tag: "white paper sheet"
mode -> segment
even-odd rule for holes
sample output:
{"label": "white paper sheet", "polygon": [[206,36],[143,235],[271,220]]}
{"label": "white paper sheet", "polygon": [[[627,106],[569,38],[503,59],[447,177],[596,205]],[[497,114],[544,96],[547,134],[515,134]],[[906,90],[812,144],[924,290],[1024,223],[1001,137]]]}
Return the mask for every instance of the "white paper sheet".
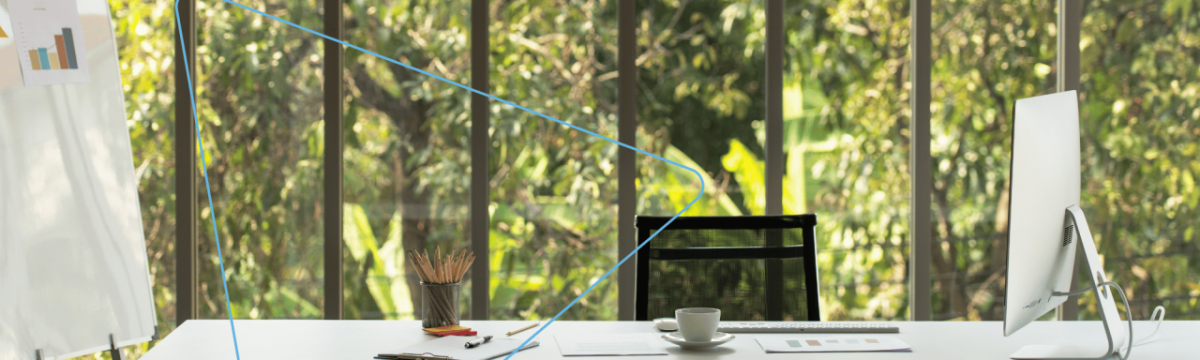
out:
{"label": "white paper sheet", "polygon": [[668,355],[666,349],[670,344],[660,338],[660,334],[648,334],[577,335],[555,335],[562,356],[621,356],[644,355]]}
{"label": "white paper sheet", "polygon": [[76,0],[8,0],[8,10],[11,14],[12,32],[10,36],[16,39],[17,55],[25,85],[32,86],[90,82],[89,69],[87,62],[88,54],[85,47],[85,36]]}
{"label": "white paper sheet", "polygon": [[[479,336],[447,336],[425,342],[415,346],[399,350],[396,354],[410,353],[415,354],[428,353],[434,355],[447,356],[455,360],[485,360],[507,356],[514,349],[521,345],[525,338],[511,338],[505,337],[495,338],[474,348],[464,348],[466,342],[479,338]],[[526,345],[526,348],[534,347],[540,344],[535,340]]]}
{"label": "white paper sheet", "polygon": [[756,340],[766,353],[836,352],[870,352],[893,351],[903,352],[912,350],[909,345],[893,335],[849,334],[824,334],[820,335],[765,335],[756,337]]}

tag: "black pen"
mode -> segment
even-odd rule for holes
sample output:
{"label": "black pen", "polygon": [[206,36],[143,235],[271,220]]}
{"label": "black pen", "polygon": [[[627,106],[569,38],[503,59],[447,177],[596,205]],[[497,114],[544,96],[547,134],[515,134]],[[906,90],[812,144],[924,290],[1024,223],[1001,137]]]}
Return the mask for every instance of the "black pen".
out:
{"label": "black pen", "polygon": [[481,338],[479,338],[470,341],[465,344],[465,348],[473,348],[478,346],[491,340],[493,336],[489,335],[488,335]]}

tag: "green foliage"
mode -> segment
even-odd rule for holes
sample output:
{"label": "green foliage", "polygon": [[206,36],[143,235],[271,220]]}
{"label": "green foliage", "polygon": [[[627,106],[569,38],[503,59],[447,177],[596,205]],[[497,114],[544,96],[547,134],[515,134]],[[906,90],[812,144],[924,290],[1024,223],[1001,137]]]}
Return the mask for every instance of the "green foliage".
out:
{"label": "green foliage", "polygon": [[[1196,318],[1200,287],[1200,240],[1195,219],[1200,218],[1200,193],[1195,185],[1200,166],[1197,154],[1200,141],[1200,85],[1196,59],[1200,58],[1200,38],[1194,29],[1200,28],[1200,18],[1191,13],[1197,2],[1176,0],[1163,2],[1095,1],[1085,8],[1081,38],[1081,125],[1084,166],[1082,201],[1108,276],[1125,288],[1135,318],[1148,319],[1155,305],[1163,305],[1171,318]],[[1085,297],[1080,311],[1084,318],[1098,319],[1094,298]]]}
{"label": "green foliage", "polygon": [[789,5],[785,15],[785,28],[792,29],[787,35],[784,112],[785,122],[785,211],[806,211],[818,214],[818,258],[824,319],[903,319],[907,317],[907,282],[909,189],[908,162],[908,49],[908,1],[818,1]]}
{"label": "green foliage", "polygon": [[[220,275],[226,279],[234,318],[320,318],[322,289],[321,256],[321,157],[323,152],[321,115],[320,40],[304,32],[222,3],[197,3],[197,10],[206,16],[198,17],[198,37],[195,70],[197,74],[197,107],[209,184],[216,213],[210,210],[201,186],[199,195],[199,240],[200,316],[220,318],[226,316]],[[304,10],[316,7],[316,1],[293,2],[278,4],[251,1],[244,4],[278,14],[292,13],[290,20],[305,26],[320,28],[320,16]],[[225,268],[220,270],[211,222],[214,215],[219,229]]]}
{"label": "green foliage", "polygon": [[932,204],[934,244],[931,251],[933,286],[933,311],[936,319],[998,320],[1003,318],[1004,278],[1008,220],[1008,171],[1011,148],[1011,108],[1015,100],[1054,92],[1055,81],[1054,64],[1056,49],[1055,6],[1053,1],[1028,1],[1016,3],[954,1],[939,4],[947,10],[935,12],[933,22],[947,24],[934,30],[933,49],[931,144],[933,175]]}
{"label": "green foliage", "polygon": [[[492,206],[491,231],[492,256],[491,317],[500,319],[547,318],[555,315],[616,263],[616,145],[512,107],[492,102],[490,129],[492,144],[489,162]],[[493,21],[489,24],[490,58],[490,90],[493,95],[616,139],[616,77],[602,75],[616,70],[616,33],[608,30],[615,26],[616,0],[578,1],[518,0],[492,6]],[[611,319],[616,317],[616,287],[614,281],[606,281],[564,315],[564,319]]]}
{"label": "green foliage", "polygon": [[[150,2],[128,2],[114,1],[109,4],[112,14],[118,53],[132,148],[144,229],[158,326],[161,334],[165,335],[174,329],[175,309],[175,275],[174,256],[175,220],[173,109],[173,45],[170,33],[160,29],[172,29],[173,20],[166,1]],[[144,343],[129,349],[134,354],[143,354],[153,343]]]}
{"label": "green foliage", "polygon": [[[671,161],[672,147],[712,179],[706,179],[710,193],[727,195],[739,209],[738,214],[753,214],[742,199],[741,185],[724,170],[722,159],[730,150],[734,139],[760,158],[763,154],[754,123],[764,118],[763,80],[765,76],[763,41],[764,22],[762,1],[638,1],[638,50],[638,147],[652,153],[663,154]],[[637,157],[639,214],[666,215],[677,213],[696,196],[699,183],[693,174],[649,157]],[[705,196],[686,215],[707,215],[734,214],[728,203],[721,200],[721,196]],[[614,29],[617,21],[613,17],[610,23]]]}
{"label": "green foliage", "polygon": [[[344,315],[348,318],[412,319],[420,303],[418,277],[401,255],[404,250],[448,250],[466,247],[469,233],[467,210],[470,172],[468,92],[363,53],[347,49],[345,79],[348,95],[344,104],[346,137],[344,191],[346,204],[355,208],[357,227],[343,224],[348,250],[361,245],[350,244],[350,232],[376,238],[380,256],[344,258],[345,302]],[[469,80],[468,43],[469,5],[467,1],[428,3],[419,1],[359,1],[346,3],[346,41],[458,82]],[[469,295],[464,291],[461,309],[469,309]]]}
{"label": "green foliage", "polygon": [[409,318],[414,317],[414,304],[408,300],[410,296],[403,270],[403,263],[406,259],[405,251],[400,247],[401,219],[397,216],[391,220],[383,248],[380,246],[370,226],[369,219],[360,205],[346,204],[344,209],[343,238],[347,251],[355,263],[370,263],[375,264],[364,277],[367,290],[386,319]]}

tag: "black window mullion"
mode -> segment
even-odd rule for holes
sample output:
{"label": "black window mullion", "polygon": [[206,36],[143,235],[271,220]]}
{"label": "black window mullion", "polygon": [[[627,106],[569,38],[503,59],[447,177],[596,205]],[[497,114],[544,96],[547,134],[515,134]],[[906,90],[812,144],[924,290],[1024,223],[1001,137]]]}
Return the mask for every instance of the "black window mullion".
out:
{"label": "black window mullion", "polygon": [[930,269],[932,231],[930,226],[931,220],[932,165],[930,145],[931,61],[931,0],[912,0],[911,5],[910,27],[912,36],[910,40],[910,81],[911,85],[910,106],[910,211],[909,228],[910,233],[909,286],[910,320],[931,320]]}
{"label": "black window mullion", "polygon": [[[471,144],[470,213],[471,251],[478,255],[471,267],[471,299],[470,318],[476,320],[487,320],[489,316],[490,289],[489,240],[490,221],[488,207],[490,202],[489,173],[489,153],[491,148],[488,134],[489,122],[489,98],[478,94],[471,94]],[[485,93],[489,92],[489,51],[488,26],[489,21],[488,0],[471,0],[471,26],[470,30],[471,48],[471,87]]]}
{"label": "black window mullion", "polygon": [[[343,45],[330,40],[324,40],[323,75],[324,116],[323,187],[323,231],[324,295],[323,314],[325,319],[343,319],[343,263],[342,240],[343,202],[343,147],[344,143],[342,102],[343,98],[342,74],[344,65]],[[324,34],[336,39],[343,39],[343,28],[342,0],[324,0]]]}
{"label": "black window mullion", "polygon": [[[637,47],[637,31],[636,0],[621,0],[618,4],[618,74],[618,141],[636,147],[637,107],[637,71],[636,67]],[[618,150],[618,256],[625,258],[637,247],[637,230],[634,225],[636,210],[636,155],[634,151],[623,147]],[[622,266],[618,271],[618,320],[635,320],[636,267],[632,266]]]}
{"label": "black window mullion", "polygon": [[[189,78],[195,81],[194,70],[190,74],[182,61],[175,61],[174,85],[175,97],[175,131],[174,136],[175,168],[175,191],[176,195],[175,210],[176,237],[175,241],[176,305],[176,326],[182,325],[186,320],[198,318],[197,308],[196,239],[197,235],[196,214],[197,187],[196,180],[196,134],[193,119],[193,101]],[[196,35],[195,18],[195,0],[179,0],[177,4],[179,20],[176,30],[175,59],[183,59],[193,70],[195,66]]]}

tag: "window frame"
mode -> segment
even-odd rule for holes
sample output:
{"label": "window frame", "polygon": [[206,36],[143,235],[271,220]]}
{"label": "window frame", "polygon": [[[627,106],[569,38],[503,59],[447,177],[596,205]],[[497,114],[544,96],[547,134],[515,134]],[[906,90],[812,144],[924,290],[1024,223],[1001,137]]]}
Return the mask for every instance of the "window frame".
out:
{"label": "window frame", "polygon": [[[932,175],[930,143],[931,0],[910,0],[910,69],[912,85],[910,99],[912,146],[910,153],[910,254],[909,283],[910,320],[930,320],[930,260],[931,233],[930,224]],[[344,303],[342,225],[343,147],[344,47],[325,39],[323,68],[324,80],[324,139],[327,151],[323,153],[324,229],[324,319],[342,319]],[[782,214],[783,159],[783,106],[784,0],[766,0],[766,106],[765,181],[768,215]],[[471,185],[470,214],[472,252],[489,254],[488,213],[489,99],[474,93],[471,102]],[[197,196],[177,196],[175,211],[176,229],[176,325],[197,317]],[[195,103],[188,86],[194,82],[175,81],[175,194],[196,194],[196,136],[191,110]],[[1082,10],[1082,0],[1058,0],[1058,91],[1078,90],[1080,77],[1079,45]],[[618,154],[619,257],[627,256],[637,246],[633,219],[636,209],[636,168],[634,151],[622,148]],[[471,87],[488,92],[488,0],[471,0]],[[637,38],[636,0],[618,0],[618,72],[636,72]],[[618,80],[618,141],[636,146],[637,78],[625,75]],[[178,0],[179,26],[175,36],[177,58],[183,58],[185,48],[188,63],[196,62],[196,0]],[[490,275],[487,256],[480,256],[472,268],[471,319],[488,320]],[[635,271],[631,265],[618,269],[618,320],[634,320]],[[343,0],[323,0],[325,35],[341,39],[344,32]],[[1060,319],[1077,319],[1078,302],[1068,302],[1058,311]],[[196,77],[176,65],[175,78]]]}

